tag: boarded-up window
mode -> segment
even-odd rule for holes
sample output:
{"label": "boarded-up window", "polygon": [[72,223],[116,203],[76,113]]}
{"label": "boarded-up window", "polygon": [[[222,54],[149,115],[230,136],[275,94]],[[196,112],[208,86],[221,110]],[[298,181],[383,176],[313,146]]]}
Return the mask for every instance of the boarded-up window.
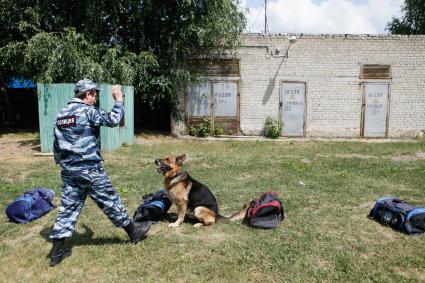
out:
{"label": "boarded-up window", "polygon": [[361,70],[360,78],[363,79],[390,79],[391,77],[391,66],[389,65],[362,65]]}
{"label": "boarded-up window", "polygon": [[188,117],[206,117],[210,116],[211,102],[211,82],[208,81],[200,84],[190,85],[187,90],[188,94]]}
{"label": "boarded-up window", "polygon": [[189,127],[197,127],[202,122],[203,118],[209,118],[211,122],[213,131],[215,127],[221,127],[225,134],[239,134],[239,96],[238,91],[239,61],[231,59],[222,59],[218,60],[210,59],[192,59],[187,61],[189,69],[205,77],[205,81],[199,84],[190,85],[187,89],[187,106],[186,110],[187,116],[187,123]]}
{"label": "boarded-up window", "polygon": [[239,134],[239,108],[238,81],[228,80],[230,81],[206,81],[202,83],[190,85],[187,89],[187,109],[188,127],[197,127],[202,122],[203,118],[210,118],[213,131],[215,127],[221,127],[225,134]]}
{"label": "boarded-up window", "polygon": [[197,127],[202,122],[203,118],[210,118],[212,126],[212,131],[217,127],[221,127],[225,134],[239,134],[239,108],[238,81],[227,80],[229,81],[208,81],[198,84],[190,85],[187,89],[187,121],[189,127]]}
{"label": "boarded-up window", "polygon": [[238,83],[235,81],[229,81],[225,82],[218,82],[214,83],[214,106],[214,126],[219,126],[223,129],[224,133],[238,134],[239,125],[238,112]]}
{"label": "boarded-up window", "polygon": [[217,76],[238,77],[239,75],[239,60],[227,59],[216,60],[208,59],[192,59],[187,61],[188,66],[189,70],[196,72],[203,76]]}
{"label": "boarded-up window", "polygon": [[215,112],[214,113],[215,117],[237,117],[237,82],[218,82],[214,84],[214,108]]}

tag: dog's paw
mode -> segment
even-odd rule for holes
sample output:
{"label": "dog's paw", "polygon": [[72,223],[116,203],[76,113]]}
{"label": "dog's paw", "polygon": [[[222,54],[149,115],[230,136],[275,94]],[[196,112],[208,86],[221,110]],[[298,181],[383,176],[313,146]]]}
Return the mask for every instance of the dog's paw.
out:
{"label": "dog's paw", "polygon": [[181,224],[177,223],[172,223],[168,225],[168,227],[175,228],[179,226]]}
{"label": "dog's paw", "polygon": [[193,225],[193,227],[198,228],[203,227],[201,226],[205,226],[201,223],[197,223]]}

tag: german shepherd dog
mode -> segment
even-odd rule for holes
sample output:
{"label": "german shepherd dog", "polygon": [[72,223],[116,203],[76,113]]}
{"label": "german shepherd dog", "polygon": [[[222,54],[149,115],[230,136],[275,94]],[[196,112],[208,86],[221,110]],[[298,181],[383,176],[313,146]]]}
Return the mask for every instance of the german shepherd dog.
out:
{"label": "german shepherd dog", "polygon": [[169,227],[178,227],[183,221],[188,209],[192,214],[187,216],[193,216],[201,222],[194,224],[194,227],[208,226],[213,224],[217,221],[228,220],[233,221],[243,219],[249,204],[245,205],[241,211],[229,217],[226,217],[219,214],[217,201],[208,187],[192,178],[182,167],[182,163],[186,159],[186,155],[184,154],[179,156],[167,155],[164,158],[155,160],[156,165],[158,166],[157,171],[164,175],[164,183],[166,191],[171,202],[175,204],[178,208],[178,219],[173,223],[169,224]]}

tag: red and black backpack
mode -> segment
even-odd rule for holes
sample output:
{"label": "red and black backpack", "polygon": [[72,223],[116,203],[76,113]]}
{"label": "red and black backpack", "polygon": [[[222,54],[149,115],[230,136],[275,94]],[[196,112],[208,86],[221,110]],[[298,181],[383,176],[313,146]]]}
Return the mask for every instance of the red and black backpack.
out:
{"label": "red and black backpack", "polygon": [[265,192],[258,198],[252,201],[247,211],[245,216],[244,221],[247,225],[259,228],[273,229],[277,228],[279,221],[284,219],[284,212],[282,203],[275,192]]}

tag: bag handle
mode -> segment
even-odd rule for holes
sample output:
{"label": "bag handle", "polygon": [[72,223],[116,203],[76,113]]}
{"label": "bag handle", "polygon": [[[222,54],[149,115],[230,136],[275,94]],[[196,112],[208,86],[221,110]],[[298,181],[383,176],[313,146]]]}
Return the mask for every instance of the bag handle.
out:
{"label": "bag handle", "polygon": [[284,219],[284,212],[282,203],[279,201],[281,205],[280,213],[281,215],[281,221],[285,220]]}

